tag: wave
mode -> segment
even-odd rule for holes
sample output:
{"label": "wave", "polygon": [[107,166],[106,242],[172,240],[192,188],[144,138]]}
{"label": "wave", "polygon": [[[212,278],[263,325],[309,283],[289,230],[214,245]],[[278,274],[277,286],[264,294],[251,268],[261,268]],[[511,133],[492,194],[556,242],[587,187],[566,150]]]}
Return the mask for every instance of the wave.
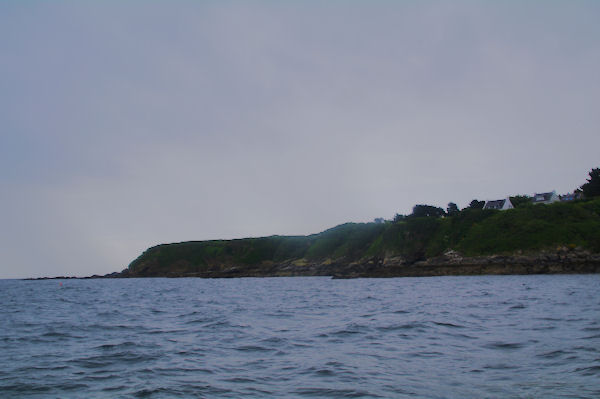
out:
{"label": "wave", "polygon": [[[342,284],[325,278],[301,279],[167,280],[106,280],[100,284],[82,279],[68,283],[81,288],[68,291],[69,303],[60,301],[56,291],[37,284],[39,289],[24,296],[21,282],[1,282],[0,300],[12,301],[8,312],[0,308],[0,354],[0,397],[44,398],[65,397],[196,397],[219,398],[246,397],[466,397],[567,397],[596,398],[600,367],[597,361],[600,320],[595,301],[599,279],[595,276],[532,276],[367,280],[347,280]],[[521,280],[540,295],[524,295]],[[547,383],[560,374],[561,385]],[[31,307],[30,295],[39,295]],[[482,298],[482,290],[491,294]]]}

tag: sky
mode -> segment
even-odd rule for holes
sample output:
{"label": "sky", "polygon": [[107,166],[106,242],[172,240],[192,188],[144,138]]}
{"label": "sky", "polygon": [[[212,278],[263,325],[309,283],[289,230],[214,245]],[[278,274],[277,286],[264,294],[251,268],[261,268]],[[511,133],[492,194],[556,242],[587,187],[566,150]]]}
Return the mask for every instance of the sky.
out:
{"label": "sky", "polygon": [[345,222],[365,222],[410,213],[415,203],[445,207],[452,201],[465,208],[472,199],[488,200],[545,191],[570,192],[584,183],[591,168],[600,166],[600,2],[596,1],[273,1],[13,1],[0,1],[0,278],[104,274],[122,270],[148,247],[168,242],[316,233]]}

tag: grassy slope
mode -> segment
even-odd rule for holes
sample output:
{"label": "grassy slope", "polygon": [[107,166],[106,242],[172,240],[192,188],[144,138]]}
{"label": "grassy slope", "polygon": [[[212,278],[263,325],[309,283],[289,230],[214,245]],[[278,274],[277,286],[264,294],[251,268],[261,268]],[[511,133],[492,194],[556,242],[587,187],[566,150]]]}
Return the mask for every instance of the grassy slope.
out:
{"label": "grassy slope", "polygon": [[320,262],[337,259],[348,262],[373,257],[402,256],[408,263],[439,255],[451,247],[468,256],[510,253],[518,250],[531,251],[554,248],[559,245],[578,246],[600,253],[600,200],[530,206],[506,211],[480,210],[465,210],[455,216],[444,218],[407,218],[397,223],[374,224],[347,223],[311,236],[278,236],[232,240],[189,242],[160,245],[149,249],[129,265],[130,270],[138,271],[142,268],[151,268],[154,272],[175,271],[196,272],[210,268],[222,268],[235,265],[249,266],[289,261]]}
{"label": "grassy slope", "polygon": [[509,253],[518,250],[531,251],[555,247],[559,245],[576,246],[587,248],[595,252],[600,252],[600,200],[572,203],[557,203],[550,205],[533,205],[508,211],[495,213],[480,221],[472,224],[467,230],[465,235],[452,242],[456,249],[467,255],[486,255],[498,253]]}

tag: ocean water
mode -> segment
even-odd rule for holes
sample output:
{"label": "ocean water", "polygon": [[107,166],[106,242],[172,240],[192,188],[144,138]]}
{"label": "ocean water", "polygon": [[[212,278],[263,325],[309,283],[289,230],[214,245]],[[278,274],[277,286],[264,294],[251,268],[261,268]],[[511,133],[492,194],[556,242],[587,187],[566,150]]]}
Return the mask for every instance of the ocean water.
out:
{"label": "ocean water", "polygon": [[32,281],[0,280],[0,398],[429,398],[600,398],[600,275],[555,275],[551,276],[488,276],[339,280],[319,277],[301,278],[65,280]]}

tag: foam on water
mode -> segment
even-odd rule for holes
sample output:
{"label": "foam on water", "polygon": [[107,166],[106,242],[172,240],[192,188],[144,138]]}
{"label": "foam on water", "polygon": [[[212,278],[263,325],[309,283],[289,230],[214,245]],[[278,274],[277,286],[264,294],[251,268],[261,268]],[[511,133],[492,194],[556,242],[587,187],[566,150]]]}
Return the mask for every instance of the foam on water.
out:
{"label": "foam on water", "polygon": [[555,276],[495,276],[338,280],[326,278],[163,279],[88,280],[43,281],[0,280],[0,398],[108,397],[170,398],[175,397],[237,398],[241,397],[406,398],[557,397],[600,398],[600,275]]}

